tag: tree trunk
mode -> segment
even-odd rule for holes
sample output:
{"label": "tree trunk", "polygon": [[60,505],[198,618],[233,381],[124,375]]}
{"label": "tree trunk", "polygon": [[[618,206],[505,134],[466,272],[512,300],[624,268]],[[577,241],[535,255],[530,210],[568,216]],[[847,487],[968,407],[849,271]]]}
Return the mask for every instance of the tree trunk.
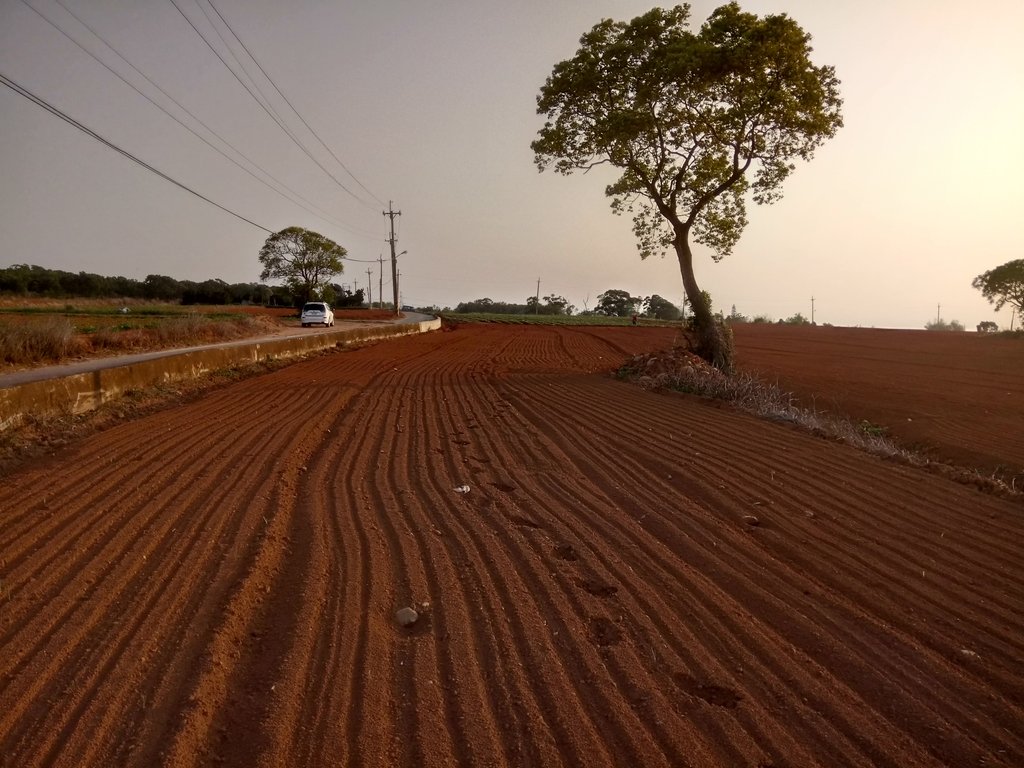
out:
{"label": "tree trunk", "polygon": [[715,321],[709,304],[696,282],[693,269],[693,255],[688,241],[689,230],[679,226],[674,243],[685,291],[693,312],[693,326],[696,339],[695,352],[718,369],[726,373],[733,373],[733,348],[722,327]]}

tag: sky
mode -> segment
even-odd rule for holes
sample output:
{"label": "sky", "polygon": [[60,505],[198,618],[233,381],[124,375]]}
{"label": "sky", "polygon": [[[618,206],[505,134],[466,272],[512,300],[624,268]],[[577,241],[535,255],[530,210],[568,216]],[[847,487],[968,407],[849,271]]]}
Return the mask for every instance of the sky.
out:
{"label": "sky", "polygon": [[[297,225],[320,232],[347,248],[349,260],[339,282],[377,289],[378,256],[389,256],[387,208],[393,201],[403,304],[448,306],[481,297],[521,303],[537,291],[564,296],[579,309],[596,306],[598,294],[612,288],[680,303],[684,294],[675,256],[640,260],[628,217],[613,215],[603,189],[614,176],[604,169],[568,177],[536,170],[530,145],[543,123],[535,99],[555,63],[574,56],[581,35],[602,19],[628,20],[652,8],[650,0],[291,0],[0,0],[0,73],[123,149],[232,214],[146,170],[8,88],[0,86],[0,266],[24,264],[142,279],[151,273],[191,280],[259,281],[259,250],[270,232]],[[970,283],[977,274],[1024,255],[1024,141],[1024,4],[1017,0],[741,0],[745,12],[790,14],[812,37],[813,63],[833,65],[841,82],[845,126],[785,182],[783,200],[771,206],[748,205],[749,223],[733,253],[714,264],[707,250],[696,246],[695,275],[718,309],[779,319],[802,313],[832,325],[919,328],[937,316],[973,327],[984,319],[1009,327],[1009,307],[997,313]],[[692,2],[694,28],[721,2]],[[240,83],[252,80],[270,105],[266,111]]]}

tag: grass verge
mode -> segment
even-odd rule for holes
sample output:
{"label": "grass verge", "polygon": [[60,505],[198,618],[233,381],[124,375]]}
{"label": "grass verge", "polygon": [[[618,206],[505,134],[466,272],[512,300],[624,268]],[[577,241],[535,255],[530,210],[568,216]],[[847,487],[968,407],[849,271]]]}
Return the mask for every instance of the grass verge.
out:
{"label": "grass verge", "polygon": [[115,324],[75,326],[68,316],[27,317],[0,319],[0,366],[20,367],[62,362],[67,359],[102,354],[153,350],[246,338],[265,333],[272,333],[280,327],[275,319],[265,316],[237,314],[233,315],[208,316],[196,313],[186,313],[160,318],[128,318],[111,316]]}

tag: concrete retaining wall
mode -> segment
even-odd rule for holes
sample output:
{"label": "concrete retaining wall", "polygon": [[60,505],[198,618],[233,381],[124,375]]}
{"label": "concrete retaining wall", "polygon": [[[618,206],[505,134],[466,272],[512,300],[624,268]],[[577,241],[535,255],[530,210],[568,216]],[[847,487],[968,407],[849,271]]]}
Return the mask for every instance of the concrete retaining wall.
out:
{"label": "concrete retaining wall", "polygon": [[341,329],[332,332],[215,346],[119,365],[112,361],[112,366],[86,372],[26,383],[0,389],[0,431],[21,422],[26,414],[45,415],[86,412],[116,398],[126,391],[198,376],[215,370],[267,360],[302,356],[328,348],[345,346],[370,340],[394,338],[440,328],[440,319],[425,322]]}

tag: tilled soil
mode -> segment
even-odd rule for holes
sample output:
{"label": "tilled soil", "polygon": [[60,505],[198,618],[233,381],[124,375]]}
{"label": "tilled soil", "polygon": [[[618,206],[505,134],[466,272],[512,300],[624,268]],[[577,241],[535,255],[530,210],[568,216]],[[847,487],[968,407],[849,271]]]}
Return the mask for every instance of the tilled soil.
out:
{"label": "tilled soil", "polygon": [[[198,401],[113,428],[0,481],[0,766],[447,766],[1011,766],[1024,764],[1024,519],[1021,505],[692,397],[648,392],[607,375],[629,355],[670,346],[675,334],[667,329],[466,326],[318,358],[217,390]],[[416,623],[401,627],[394,616],[404,606],[418,611]]]}
{"label": "tilled soil", "polygon": [[929,457],[1009,478],[1018,475],[1017,485],[1024,490],[1024,339],[997,335],[966,333],[746,324],[734,326],[739,367],[756,372],[798,396],[805,407],[834,411],[885,428],[900,442]]}

